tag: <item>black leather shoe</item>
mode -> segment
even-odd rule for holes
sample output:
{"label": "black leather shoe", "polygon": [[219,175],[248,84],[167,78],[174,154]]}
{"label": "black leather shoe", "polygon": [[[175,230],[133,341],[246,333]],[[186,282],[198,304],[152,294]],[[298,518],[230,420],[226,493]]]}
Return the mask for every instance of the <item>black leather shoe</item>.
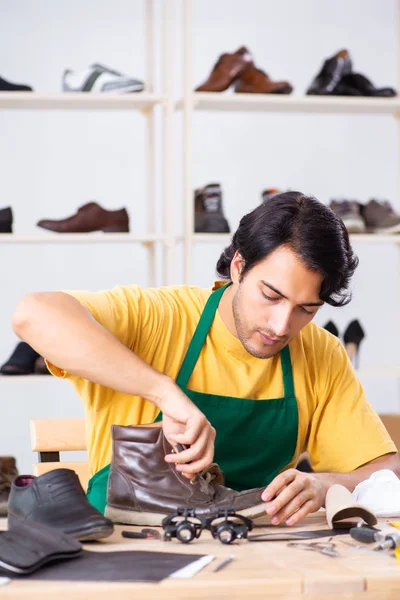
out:
{"label": "black leather shoe", "polygon": [[337,326],[332,321],[328,321],[323,327],[323,328],[332,334],[337,337],[339,336],[339,332]]}
{"label": "black leather shoe", "polygon": [[327,95],[336,94],[335,88],[344,75],[351,73],[352,69],[351,59],[347,50],[343,49],[330,58],[325,60],[321,69],[312,82],[307,91],[307,95]]}
{"label": "black leather shoe", "polygon": [[390,87],[378,88],[365,76],[359,73],[350,73],[343,76],[337,85],[334,91],[334,95],[353,96],[363,96],[386,97],[392,97],[398,95],[395,89]]}
{"label": "black leather shoe", "polygon": [[6,363],[1,366],[0,373],[4,375],[26,375],[34,373],[35,363],[37,359],[40,355],[29,345],[25,342],[19,342],[17,345],[13,353]]}
{"label": "black leather shoe", "polygon": [[16,84],[4,79],[4,78],[0,77],[0,91],[9,91],[13,92],[20,91],[33,91],[32,87],[24,84],[20,84],[18,83]]}
{"label": "black leather shoe", "polygon": [[13,217],[11,206],[6,208],[0,210],[0,233],[12,233],[12,229]]}
{"label": "black leather shoe", "polygon": [[57,469],[36,477],[29,475],[21,475],[15,478],[12,484],[8,504],[8,518],[9,528],[21,521],[31,521],[49,526],[70,535],[76,539],[84,541],[102,539],[112,534],[113,530],[112,522],[106,518],[89,503],[77,476],[74,471],[67,469]]}

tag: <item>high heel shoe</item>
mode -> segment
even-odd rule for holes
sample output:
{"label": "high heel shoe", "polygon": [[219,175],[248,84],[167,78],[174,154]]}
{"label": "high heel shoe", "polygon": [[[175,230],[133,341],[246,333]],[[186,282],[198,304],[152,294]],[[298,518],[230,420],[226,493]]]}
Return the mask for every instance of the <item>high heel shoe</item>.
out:
{"label": "high heel shoe", "polygon": [[343,338],[346,351],[351,361],[357,370],[359,366],[359,348],[361,343],[365,336],[365,333],[361,325],[358,320],[353,320],[348,326],[343,335]]}
{"label": "high heel shoe", "polygon": [[331,321],[329,321],[322,327],[326,330],[332,334],[337,337],[339,337],[339,333],[338,329],[335,324]]}

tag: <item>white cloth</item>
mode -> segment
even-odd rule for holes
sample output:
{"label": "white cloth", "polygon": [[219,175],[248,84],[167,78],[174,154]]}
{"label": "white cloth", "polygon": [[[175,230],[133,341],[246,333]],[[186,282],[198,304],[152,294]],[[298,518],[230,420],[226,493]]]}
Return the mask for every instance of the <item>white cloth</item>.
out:
{"label": "white cloth", "polygon": [[352,494],[357,503],[364,505],[365,507],[374,512],[377,517],[395,517],[400,516],[400,481],[393,471],[388,469],[383,469],[374,473],[367,479],[358,484]]}

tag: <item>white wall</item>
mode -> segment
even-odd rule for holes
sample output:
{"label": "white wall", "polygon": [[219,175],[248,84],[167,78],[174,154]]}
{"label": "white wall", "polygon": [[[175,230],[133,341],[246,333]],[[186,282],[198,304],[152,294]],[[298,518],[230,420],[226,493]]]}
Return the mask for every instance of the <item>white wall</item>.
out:
{"label": "white wall", "polygon": [[[397,126],[393,117],[369,116],[325,116],[200,113],[194,115],[194,188],[214,180],[222,182],[226,214],[233,230],[243,214],[257,205],[264,187],[295,188],[329,202],[332,197],[345,196],[365,201],[374,196],[387,197],[399,208]],[[134,113],[4,111],[0,113],[0,161],[1,187],[0,208],[12,205],[16,221],[14,231],[19,234],[41,233],[34,225],[39,218],[60,218],[74,213],[77,207],[94,198],[111,210],[127,205],[134,233],[146,230],[145,127],[142,115]],[[356,68],[380,85],[397,85],[395,0],[248,0],[194,0],[193,86],[204,80],[219,54],[246,44],[254,55],[256,64],[275,79],[288,79],[295,85],[295,94],[302,94],[325,58],[344,47],[349,49]],[[63,68],[81,69],[98,61],[140,78],[145,77],[144,44],[144,1],[122,0],[104,1],[0,0],[0,77],[31,84],[37,92],[60,92]],[[70,288],[100,289],[132,281],[146,286],[146,250],[135,246],[0,246],[2,271],[0,361],[4,363],[17,342],[10,325],[11,313],[22,294],[35,290]],[[399,266],[396,248],[379,246],[355,246],[361,261],[354,283],[354,301],[345,309],[324,308],[316,320],[321,324],[332,318],[342,331],[350,320],[359,317],[368,334],[361,349],[361,367],[397,364],[399,357]],[[0,381],[0,402],[4,403],[0,425],[0,454],[16,454],[22,470],[30,470],[31,456],[27,437],[29,417],[82,415],[81,406],[68,384],[50,380],[43,383]],[[399,410],[397,381],[364,380],[368,396],[379,411]],[[209,286],[221,247],[215,244],[196,247],[194,283]],[[176,28],[176,65],[181,61],[181,34]],[[178,169],[177,197],[181,206],[181,174]],[[177,115],[177,142],[181,142],[181,118]],[[160,197],[161,179],[160,170],[156,188]],[[155,13],[159,22],[160,0]],[[158,49],[160,27],[156,27]]]}

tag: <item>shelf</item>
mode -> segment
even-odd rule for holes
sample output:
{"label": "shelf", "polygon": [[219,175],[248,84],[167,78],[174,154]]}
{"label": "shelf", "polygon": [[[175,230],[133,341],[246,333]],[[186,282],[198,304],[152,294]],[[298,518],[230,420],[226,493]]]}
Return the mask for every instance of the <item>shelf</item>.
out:
{"label": "shelf", "polygon": [[[350,237],[352,244],[360,243],[365,244],[395,244],[400,245],[400,234],[352,234]],[[193,243],[220,243],[229,244],[233,234],[233,233],[197,233],[193,234]]]}
{"label": "shelf", "polygon": [[0,244],[51,244],[103,244],[108,243],[112,244],[121,243],[153,243],[159,241],[165,241],[166,236],[159,234],[148,234],[112,233],[95,232],[93,233],[80,233],[60,234],[32,235],[28,236],[12,234],[0,234]]}
{"label": "shelf", "polygon": [[145,110],[164,101],[164,97],[158,95],[142,92],[126,94],[97,93],[67,93],[44,94],[33,92],[0,92],[0,109],[25,110],[141,110]]}
{"label": "shelf", "polygon": [[[285,112],[294,113],[318,113],[325,114],[329,113],[350,114],[383,114],[400,115],[400,97],[391,98],[342,97],[338,96],[303,96],[256,94],[245,94],[205,92],[193,92],[192,97],[194,110],[227,111]],[[176,103],[176,109],[181,110],[183,106],[183,99]]]}
{"label": "shelf", "polygon": [[34,374],[30,375],[0,375],[0,384],[8,382],[11,383],[20,383],[24,381],[29,383],[34,382],[36,383],[46,381],[67,381],[67,379],[58,378],[53,376],[50,374]]}

